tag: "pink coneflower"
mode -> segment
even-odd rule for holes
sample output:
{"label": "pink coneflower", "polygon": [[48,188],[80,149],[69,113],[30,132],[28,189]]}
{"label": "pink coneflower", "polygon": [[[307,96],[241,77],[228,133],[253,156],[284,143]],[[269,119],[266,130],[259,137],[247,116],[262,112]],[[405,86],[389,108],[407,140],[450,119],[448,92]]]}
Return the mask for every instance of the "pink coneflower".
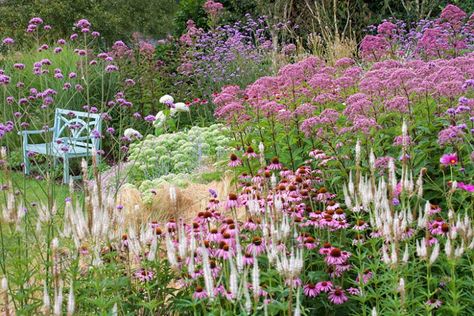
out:
{"label": "pink coneflower", "polygon": [[324,215],[321,211],[317,210],[315,211],[310,213],[309,215],[311,219],[321,219],[325,216]]}
{"label": "pink coneflower", "polygon": [[215,288],[214,289],[214,296],[224,295],[226,292],[226,291],[223,285],[222,284],[220,285]]}
{"label": "pink coneflower", "polygon": [[370,237],[374,238],[378,238],[382,236],[382,233],[379,231],[374,231],[370,233]]}
{"label": "pink coneflower", "polygon": [[319,220],[318,218],[314,216],[314,213],[310,213],[309,217],[305,223],[304,225],[307,226],[319,227]]}
{"label": "pink coneflower", "polygon": [[284,168],[280,171],[280,175],[283,179],[284,178],[291,176],[293,174],[292,170],[286,169],[288,168]]}
{"label": "pink coneflower", "polygon": [[121,246],[125,248],[128,248],[129,241],[128,240],[128,236],[127,234],[123,234],[121,238]]}
{"label": "pink coneflower", "polygon": [[159,223],[156,221],[151,221],[150,226],[152,229],[155,229],[159,227]]}
{"label": "pink coneflower", "polygon": [[335,225],[333,225],[333,227],[335,230],[340,229],[345,229],[350,227],[350,224],[345,220],[339,219],[341,220],[337,220]]}
{"label": "pink coneflower", "polygon": [[241,202],[236,194],[232,193],[231,192],[228,196],[228,199],[226,203],[226,209],[235,208],[240,207],[241,206]]}
{"label": "pink coneflower", "polygon": [[369,227],[368,223],[367,223],[364,221],[360,219],[358,220],[357,220],[355,225],[354,225],[353,229],[358,231],[362,231],[368,228]]}
{"label": "pink coneflower", "polygon": [[269,166],[268,165],[268,169],[273,170],[278,170],[282,169],[282,165],[279,161],[278,157],[275,157],[271,159],[271,162]]}
{"label": "pink coneflower", "polygon": [[[326,208],[327,210],[334,211],[340,208],[340,204],[334,201],[330,201],[329,200],[328,205]],[[344,216],[344,212],[340,213]]]}
{"label": "pink coneflower", "polygon": [[[429,229],[431,233],[432,234],[437,235],[442,234],[442,230],[441,228],[443,224],[446,224],[444,220],[440,217],[437,217],[435,220],[429,223]],[[449,231],[449,225],[447,225],[448,229]]]}
{"label": "pink coneflower", "polygon": [[210,265],[209,263],[211,270],[211,275],[215,278],[217,278],[218,277],[221,270],[221,269],[216,263],[214,260],[210,260]]}
{"label": "pink coneflower", "polygon": [[234,300],[236,296],[235,295],[235,294],[230,291],[226,291],[223,295],[227,300],[232,301]]}
{"label": "pink coneflower", "polygon": [[442,301],[438,299],[429,299],[425,304],[429,306],[434,309],[435,309],[439,308],[442,304]]}
{"label": "pink coneflower", "polygon": [[199,300],[199,299],[203,299],[207,297],[207,294],[201,286],[196,286],[196,289],[193,295],[193,298]]}
{"label": "pink coneflower", "polygon": [[317,288],[315,284],[306,284],[303,289],[303,291],[304,295],[311,298],[315,297],[320,293]]}
{"label": "pink coneflower", "polygon": [[208,233],[207,238],[209,241],[216,242],[220,242],[222,239],[222,235],[218,230],[217,228],[211,228]]}
{"label": "pink coneflower", "polygon": [[79,252],[81,255],[85,255],[84,256],[89,254],[89,251],[87,246],[84,245],[80,247]]}
{"label": "pink coneflower", "polygon": [[257,158],[258,156],[255,152],[253,148],[250,146],[249,145],[246,151],[243,155],[249,159],[253,158]]}
{"label": "pink coneflower", "polygon": [[433,215],[437,213],[441,212],[441,209],[439,205],[435,204],[430,204],[430,208],[428,212],[429,215]]}
{"label": "pink coneflower", "polygon": [[250,231],[254,231],[258,229],[259,225],[251,218],[250,218],[243,224],[242,228]]}
{"label": "pink coneflower", "polygon": [[[373,274],[370,270],[365,270],[362,275],[362,283],[364,284],[368,283],[368,281],[372,278]],[[360,280],[359,275],[356,279],[356,282],[360,282]]]}
{"label": "pink coneflower", "polygon": [[402,234],[402,240],[410,238],[414,235],[415,230],[413,228],[407,227],[405,231]]}
{"label": "pink coneflower", "polygon": [[176,230],[177,226],[177,224],[175,220],[174,219],[170,219],[166,224],[166,226],[169,232],[170,230],[172,231]]}
{"label": "pink coneflower", "polygon": [[320,224],[322,227],[335,228],[337,225],[338,224],[336,220],[335,221],[331,215],[327,215],[322,219],[320,220]]}
{"label": "pink coneflower", "polygon": [[323,159],[327,157],[325,153],[321,150],[318,150],[316,149],[314,150],[310,152],[309,151],[309,156],[314,158],[315,159]]}
{"label": "pink coneflower", "polygon": [[351,288],[347,288],[346,291],[351,295],[360,295],[361,292],[360,291],[358,288],[350,287]]}
{"label": "pink coneflower", "polygon": [[219,244],[219,249],[217,249],[216,254],[217,257],[227,260],[228,259],[231,257],[231,253],[229,245],[226,242],[222,241]]}
{"label": "pink coneflower", "polygon": [[333,248],[326,256],[325,260],[327,264],[334,265],[340,265],[345,263],[350,256],[349,252],[342,251],[338,248]]}
{"label": "pink coneflower", "polygon": [[238,155],[232,154],[230,156],[230,160],[228,164],[229,167],[237,167],[241,165],[242,165],[242,164],[241,160],[236,156]]}
{"label": "pink coneflower", "polygon": [[296,191],[291,191],[287,194],[287,198],[288,202],[300,202],[302,199],[299,192],[295,190]]}
{"label": "pink coneflower", "polygon": [[365,239],[363,235],[357,234],[353,240],[352,241],[352,245],[360,245],[364,243]]}
{"label": "pink coneflower", "polygon": [[342,275],[342,273],[350,270],[352,266],[353,265],[347,264],[343,264],[341,265],[337,265],[335,266],[335,270],[336,274],[341,275]]}
{"label": "pink coneflower", "polygon": [[324,292],[326,293],[332,290],[333,286],[332,282],[328,281],[321,281],[316,284],[316,288],[318,292]]}
{"label": "pink coneflower", "polygon": [[310,250],[315,248],[316,246],[316,241],[313,237],[309,236],[304,239],[304,244],[305,248]]}
{"label": "pink coneflower", "polygon": [[319,254],[324,255],[326,255],[330,253],[330,252],[333,248],[331,244],[326,242],[327,243],[324,243],[322,248],[319,249]]}
{"label": "pink coneflower", "polygon": [[249,265],[253,265],[254,261],[254,256],[250,253],[246,252],[242,258],[243,264],[245,266]]}
{"label": "pink coneflower", "polygon": [[208,203],[208,208],[211,210],[217,210],[219,207],[220,203],[218,199],[212,198],[214,199],[210,199]]}
{"label": "pink coneflower", "polygon": [[336,287],[336,288],[330,291],[328,297],[331,303],[338,305],[342,304],[348,300],[348,298],[345,294],[344,290],[342,288]]}
{"label": "pink coneflower", "polygon": [[260,174],[256,174],[251,180],[253,183],[258,184],[262,183],[263,179],[263,178]]}
{"label": "pink coneflower", "polygon": [[427,240],[426,239],[426,244],[427,246],[431,246],[437,243],[438,242],[437,238],[436,238],[432,236]]}
{"label": "pink coneflower", "polygon": [[446,154],[441,157],[440,159],[440,163],[445,166],[453,166],[457,164],[458,162],[458,160],[457,153],[449,153],[451,154]]}
{"label": "pink coneflower", "polygon": [[145,282],[149,281],[153,279],[154,273],[151,271],[144,269],[140,269],[136,272],[135,272],[134,276],[138,279],[143,282]]}
{"label": "pink coneflower", "polygon": [[258,255],[263,252],[264,252],[265,248],[263,241],[260,237],[254,237],[251,243],[247,246],[246,251],[249,253],[253,254]]}
{"label": "pink coneflower", "polygon": [[242,173],[239,177],[239,180],[244,182],[249,181],[251,180],[251,176],[246,173]]}

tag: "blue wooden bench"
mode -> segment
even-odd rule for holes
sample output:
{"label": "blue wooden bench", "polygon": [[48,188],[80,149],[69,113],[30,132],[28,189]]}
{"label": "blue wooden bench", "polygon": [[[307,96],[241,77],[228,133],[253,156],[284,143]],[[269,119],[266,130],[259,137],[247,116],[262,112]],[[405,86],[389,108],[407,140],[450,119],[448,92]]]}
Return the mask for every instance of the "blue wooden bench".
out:
{"label": "blue wooden bench", "polygon": [[[30,172],[30,167],[29,154],[33,153],[51,156],[53,156],[55,166],[60,158],[63,160],[64,169],[63,174],[63,183],[68,184],[70,181],[69,158],[86,157],[91,156],[99,150],[101,145],[101,131],[102,119],[100,114],[95,114],[64,109],[56,109],[53,127],[46,130],[24,131],[19,132],[22,137],[22,147],[24,166],[24,171],[27,176]],[[29,144],[28,139],[29,135],[42,134],[47,132],[53,132],[52,142],[47,143]],[[98,162],[98,154],[96,157]]]}

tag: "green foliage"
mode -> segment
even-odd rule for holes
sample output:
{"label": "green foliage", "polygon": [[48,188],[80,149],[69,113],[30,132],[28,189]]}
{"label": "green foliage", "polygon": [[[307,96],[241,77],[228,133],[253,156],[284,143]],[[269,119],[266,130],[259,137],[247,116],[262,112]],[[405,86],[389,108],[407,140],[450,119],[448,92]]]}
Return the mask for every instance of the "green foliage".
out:
{"label": "green foliage", "polygon": [[186,22],[189,20],[193,20],[198,27],[205,28],[207,27],[207,15],[203,8],[203,4],[205,3],[205,0],[183,0],[179,2],[179,7],[176,13],[175,20],[175,24],[176,34],[181,34],[185,33],[186,29]]}
{"label": "green foliage", "polygon": [[129,1],[125,0],[100,0],[96,1],[84,0],[4,0],[0,6],[0,32],[19,40],[24,36],[23,32],[29,20],[35,16],[42,17],[46,24],[51,24],[54,29],[50,32],[56,36],[67,37],[71,34],[71,26],[78,20],[82,18],[88,19],[93,25],[95,30],[101,32],[105,40],[105,44],[111,44],[120,37],[125,40],[130,38],[133,32],[139,32],[148,37],[156,38],[163,37],[172,32],[173,18],[177,5],[176,0],[158,0],[154,1],[140,0]]}

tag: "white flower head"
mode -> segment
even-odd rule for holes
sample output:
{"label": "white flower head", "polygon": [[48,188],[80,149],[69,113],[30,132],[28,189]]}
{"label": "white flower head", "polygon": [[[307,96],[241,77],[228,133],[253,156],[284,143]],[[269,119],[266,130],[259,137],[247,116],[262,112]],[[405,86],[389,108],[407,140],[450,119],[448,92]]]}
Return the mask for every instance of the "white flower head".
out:
{"label": "white flower head", "polygon": [[173,106],[170,111],[172,116],[174,116],[175,113],[180,112],[189,112],[190,110],[188,106],[184,103],[183,102],[179,102],[174,104],[174,108]]}
{"label": "white flower head", "polygon": [[143,137],[139,132],[134,129],[130,128],[126,128],[124,132],[124,136],[131,139],[141,139]]}
{"label": "white flower head", "polygon": [[167,94],[165,95],[163,95],[159,100],[160,103],[165,104],[173,104],[174,102],[174,98],[171,96]]}
{"label": "white flower head", "polygon": [[163,111],[161,111],[156,114],[155,119],[153,123],[153,126],[157,128],[161,127],[164,123],[166,120],[166,116]]}
{"label": "white flower head", "polygon": [[3,277],[1,283],[1,287],[3,291],[7,291],[8,289],[8,282],[6,277]]}

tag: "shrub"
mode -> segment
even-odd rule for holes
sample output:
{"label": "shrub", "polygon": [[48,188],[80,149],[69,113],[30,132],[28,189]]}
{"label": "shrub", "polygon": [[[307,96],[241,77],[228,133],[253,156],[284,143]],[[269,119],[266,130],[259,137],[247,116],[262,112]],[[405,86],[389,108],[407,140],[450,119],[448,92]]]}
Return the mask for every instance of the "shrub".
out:
{"label": "shrub", "polygon": [[174,133],[162,134],[158,136],[148,135],[140,142],[131,144],[128,159],[134,163],[131,172],[135,181],[152,180],[168,174],[185,173],[189,173],[208,159],[216,161],[221,160],[227,152],[229,144],[229,139],[227,135],[227,131],[221,124],[216,124],[203,128],[195,126],[188,131],[182,131]]}

